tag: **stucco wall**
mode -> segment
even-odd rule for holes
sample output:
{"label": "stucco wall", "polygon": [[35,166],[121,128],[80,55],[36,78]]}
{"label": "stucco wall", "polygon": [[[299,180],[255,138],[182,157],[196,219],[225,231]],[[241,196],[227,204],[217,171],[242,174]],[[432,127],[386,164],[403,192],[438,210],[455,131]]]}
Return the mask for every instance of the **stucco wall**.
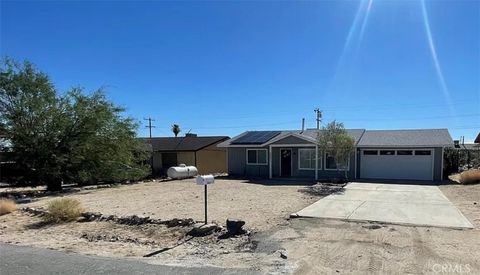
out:
{"label": "stucco wall", "polygon": [[184,164],[188,166],[195,166],[195,153],[193,152],[177,152],[177,165],[182,164]]}
{"label": "stucco wall", "polygon": [[197,166],[200,174],[221,173],[227,173],[227,156],[226,149],[217,147],[215,144],[196,152]]}

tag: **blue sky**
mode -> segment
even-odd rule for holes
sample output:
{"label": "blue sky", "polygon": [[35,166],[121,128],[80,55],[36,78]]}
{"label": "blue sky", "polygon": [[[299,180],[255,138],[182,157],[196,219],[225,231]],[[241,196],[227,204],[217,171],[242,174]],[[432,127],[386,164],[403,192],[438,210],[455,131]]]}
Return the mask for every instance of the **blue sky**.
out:
{"label": "blue sky", "polygon": [[[171,135],[170,124],[179,123],[184,132],[190,130],[201,135],[236,135],[245,130],[280,129],[299,129],[304,116],[308,127],[315,127],[315,107],[323,110],[325,123],[336,118],[350,128],[385,129],[408,128],[448,128],[454,139],[462,135],[472,141],[480,129],[480,1],[426,1],[424,15],[421,1],[367,1],[259,1],[176,2],[50,1],[46,2],[4,1],[0,2],[0,54],[20,60],[28,59],[49,74],[59,89],[63,91],[75,86],[83,86],[88,92],[104,86],[110,99],[127,108],[127,114],[139,120],[150,115],[155,121],[154,136]],[[147,135],[143,123],[138,135]]]}

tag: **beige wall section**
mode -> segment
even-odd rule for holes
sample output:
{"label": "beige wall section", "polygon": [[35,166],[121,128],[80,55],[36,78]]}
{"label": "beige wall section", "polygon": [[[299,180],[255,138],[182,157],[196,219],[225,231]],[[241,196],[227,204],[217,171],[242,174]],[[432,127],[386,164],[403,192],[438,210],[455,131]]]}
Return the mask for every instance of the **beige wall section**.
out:
{"label": "beige wall section", "polygon": [[178,152],[177,155],[177,165],[184,164],[188,166],[195,166],[195,153],[193,152]]}
{"label": "beige wall section", "polygon": [[226,148],[218,148],[215,144],[207,147],[201,150],[196,152],[197,162],[197,167],[200,174],[219,173],[227,173],[227,163],[226,159],[227,157],[226,152]]}

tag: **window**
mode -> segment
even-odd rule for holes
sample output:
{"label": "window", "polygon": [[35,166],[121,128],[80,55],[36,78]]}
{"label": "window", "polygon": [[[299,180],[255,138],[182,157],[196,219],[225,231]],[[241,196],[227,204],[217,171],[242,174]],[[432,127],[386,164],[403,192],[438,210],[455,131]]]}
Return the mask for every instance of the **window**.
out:
{"label": "window", "polygon": [[267,149],[247,149],[247,164],[252,165],[266,165],[267,163]]}
{"label": "window", "polygon": [[415,155],[431,155],[431,151],[429,150],[416,150],[415,153]]}
{"label": "window", "polygon": [[[299,169],[304,170],[314,170],[315,168],[315,149],[311,148],[302,148],[298,150],[299,158]],[[320,170],[321,164],[321,155],[319,152],[318,157],[318,167]]]}
{"label": "window", "polygon": [[395,151],[393,150],[380,150],[380,155],[395,155]]}
{"label": "window", "polygon": [[362,154],[367,155],[378,155],[378,151],[376,150],[366,150],[362,152],[364,153]]}
{"label": "window", "polygon": [[413,151],[411,150],[398,150],[397,153],[397,155],[413,155]]}
{"label": "window", "polygon": [[337,164],[339,170],[349,170],[349,160],[346,162],[348,163],[338,164],[337,163],[334,157],[332,156],[327,152],[326,154],[325,152],[325,169],[328,170],[336,170],[337,168]]}

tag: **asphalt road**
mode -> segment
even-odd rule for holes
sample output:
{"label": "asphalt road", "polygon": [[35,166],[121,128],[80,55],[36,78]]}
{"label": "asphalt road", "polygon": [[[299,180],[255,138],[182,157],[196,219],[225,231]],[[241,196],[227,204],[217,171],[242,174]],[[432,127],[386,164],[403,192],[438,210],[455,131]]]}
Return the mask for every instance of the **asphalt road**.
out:
{"label": "asphalt road", "polygon": [[207,266],[203,267],[185,267],[175,266],[153,265],[139,261],[87,256],[76,254],[70,254],[63,252],[39,248],[9,245],[0,243],[0,275],[19,274],[119,274],[207,274],[211,275],[220,274],[251,274],[256,272],[251,270],[235,269],[225,269]]}

